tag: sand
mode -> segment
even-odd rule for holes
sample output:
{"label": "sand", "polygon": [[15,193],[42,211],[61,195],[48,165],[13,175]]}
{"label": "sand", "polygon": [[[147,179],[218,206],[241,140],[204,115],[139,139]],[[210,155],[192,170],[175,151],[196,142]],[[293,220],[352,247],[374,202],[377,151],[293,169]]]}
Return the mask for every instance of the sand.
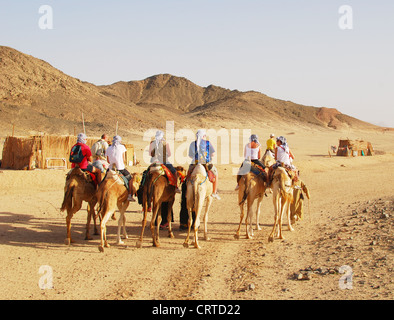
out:
{"label": "sand", "polygon": [[[72,233],[76,243],[69,246],[64,244],[66,234],[65,213],[60,213],[66,170],[0,171],[0,260],[0,299],[43,300],[75,299],[164,300],[195,300],[336,299],[369,299],[386,300],[393,299],[393,244],[392,229],[393,224],[394,146],[393,133],[352,132],[352,137],[362,137],[372,142],[378,154],[372,157],[345,158],[328,156],[328,147],[345,134],[332,130],[327,131],[297,128],[284,131],[296,157],[296,164],[301,170],[301,176],[311,191],[310,205],[305,207],[306,217],[295,224],[295,231],[290,233],[284,225],[285,239],[267,243],[273,220],[272,194],[263,200],[260,222],[262,231],[255,230],[255,239],[246,240],[244,226],[239,240],[233,239],[240,219],[233,170],[238,164],[218,165],[220,176],[219,191],[223,200],[212,202],[208,227],[211,241],[202,241],[200,250],[181,246],[187,233],[179,230],[180,195],[174,205],[174,239],[167,238],[167,230],[161,230],[161,248],[152,248],[150,230],[146,228],[143,247],[139,249],[135,246],[141,227],[142,216],[139,204],[131,203],[126,214],[128,236],[124,245],[116,245],[117,221],[109,220],[108,227],[110,248],[101,254],[98,249],[99,237],[85,242],[86,204],[72,219]],[[348,265],[353,273],[350,289],[341,289],[339,268]],[[44,279],[52,274],[52,287],[46,290]],[[135,141],[138,157],[144,145],[142,141]],[[143,172],[145,165],[129,168],[135,172]],[[262,142],[270,131],[261,129]],[[304,276],[310,280],[297,280]]]}

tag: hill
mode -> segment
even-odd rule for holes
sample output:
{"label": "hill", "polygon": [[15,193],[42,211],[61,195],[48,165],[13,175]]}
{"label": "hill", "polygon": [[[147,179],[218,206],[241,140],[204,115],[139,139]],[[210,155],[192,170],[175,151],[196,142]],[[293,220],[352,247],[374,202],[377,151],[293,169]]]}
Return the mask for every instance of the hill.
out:
{"label": "hill", "polygon": [[0,46],[0,136],[10,135],[15,124],[15,135],[36,134],[42,132],[50,134],[71,134],[82,130],[82,112],[84,116],[86,128],[89,135],[98,135],[102,132],[113,132],[118,121],[121,134],[128,135],[141,132],[149,128],[165,127],[165,120],[171,120],[189,127],[216,126],[228,127],[254,125],[274,127],[279,124],[296,125],[310,125],[322,128],[341,129],[345,128],[364,129],[374,129],[378,127],[345,115],[334,109],[312,107],[272,98],[255,91],[244,92],[230,90],[212,85],[205,87],[199,86],[187,79],[167,74],[156,75],[140,81],[120,82],[104,86],[96,86],[67,75],[46,62],[8,47]]}

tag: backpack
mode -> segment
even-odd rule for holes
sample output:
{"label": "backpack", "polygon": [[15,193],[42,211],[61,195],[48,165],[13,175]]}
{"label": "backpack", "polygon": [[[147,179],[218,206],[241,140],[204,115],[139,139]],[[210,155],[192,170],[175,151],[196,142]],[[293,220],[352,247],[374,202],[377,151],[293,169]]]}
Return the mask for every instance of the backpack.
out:
{"label": "backpack", "polygon": [[83,156],[81,145],[76,145],[71,149],[70,158],[69,156],[69,161],[72,163],[76,163],[78,164],[82,162],[84,158],[84,154]]}

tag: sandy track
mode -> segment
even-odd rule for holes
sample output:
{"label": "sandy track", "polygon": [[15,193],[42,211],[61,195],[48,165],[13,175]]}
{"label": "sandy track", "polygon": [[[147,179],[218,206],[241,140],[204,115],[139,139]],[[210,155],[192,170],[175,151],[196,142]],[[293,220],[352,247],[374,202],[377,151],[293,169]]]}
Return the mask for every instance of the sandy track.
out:
{"label": "sandy track", "polygon": [[[285,240],[268,243],[267,239],[273,223],[273,208],[271,195],[264,199],[261,218],[262,231],[256,231],[254,240],[245,240],[245,227],[241,227],[241,240],[235,240],[234,235],[239,222],[239,209],[236,202],[235,179],[231,174],[231,166],[220,166],[222,199],[213,203],[209,218],[210,242],[201,241],[202,250],[182,247],[186,233],[179,230],[179,200],[175,205],[175,239],[168,239],[166,230],[161,231],[161,248],[152,248],[150,230],[146,227],[143,248],[137,249],[135,244],[140,231],[142,215],[137,204],[131,204],[126,215],[129,238],[123,246],[113,245],[102,254],[98,250],[99,236],[88,242],[83,240],[87,213],[83,209],[74,216],[72,230],[76,243],[65,247],[65,214],[58,211],[62,200],[65,171],[42,171],[24,172],[4,171],[0,174],[2,195],[0,207],[0,271],[1,299],[131,299],[135,300],[170,299],[206,299],[211,300],[244,299],[393,299],[391,219],[369,218],[365,222],[351,218],[353,210],[386,200],[387,211],[392,217],[394,173],[392,153],[375,157],[352,159],[304,156],[298,163],[303,177],[311,191],[310,216],[306,207],[306,219],[296,223],[294,232],[284,231]],[[313,271],[320,267],[334,268],[350,265],[354,273],[353,290],[341,290],[337,284],[342,274],[334,273],[322,276],[315,272],[311,280],[296,281],[294,274],[309,267]],[[53,269],[53,290],[41,290],[38,285],[41,276],[39,269],[44,264]],[[118,222],[110,220],[108,230],[110,244],[114,244]],[[370,243],[377,239],[372,251]],[[352,227],[343,228],[346,223]]]}

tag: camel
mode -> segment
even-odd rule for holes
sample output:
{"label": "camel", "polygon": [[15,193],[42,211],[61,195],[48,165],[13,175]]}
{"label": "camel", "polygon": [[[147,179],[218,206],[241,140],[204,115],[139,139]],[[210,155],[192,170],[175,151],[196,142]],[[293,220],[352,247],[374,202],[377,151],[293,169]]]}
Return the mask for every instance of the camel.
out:
{"label": "camel", "polygon": [[[146,226],[148,209],[152,205],[152,217],[150,225],[154,247],[160,247],[159,235],[159,231],[161,220],[162,220],[160,212],[161,204],[164,202],[168,202],[168,238],[174,238],[171,225],[172,217],[171,213],[174,202],[175,201],[176,187],[170,184],[167,177],[162,170],[160,164],[152,164],[149,169],[146,179],[142,188],[142,203],[144,215],[142,222],[142,229],[140,237],[136,244],[137,248],[141,248],[142,247],[144,231]],[[178,166],[176,168],[176,179],[178,180],[185,176],[185,171],[183,167]],[[156,220],[156,226],[154,225]]]}
{"label": "camel", "polygon": [[238,198],[239,205],[241,210],[240,221],[238,229],[235,235],[235,239],[239,239],[240,235],[240,231],[242,223],[244,216],[244,206],[247,201],[247,214],[245,219],[246,231],[246,238],[251,240],[253,236],[252,215],[253,217],[252,209],[253,203],[257,198],[256,224],[257,230],[261,230],[259,223],[260,211],[261,203],[265,194],[266,189],[267,175],[258,176],[252,172],[250,172],[241,177],[239,181]]}
{"label": "camel", "polygon": [[204,216],[204,239],[207,241],[211,240],[208,236],[207,228],[208,218],[208,214],[212,201],[213,184],[209,182],[208,178],[208,174],[206,170],[202,164],[197,164],[187,181],[187,190],[186,195],[188,212],[189,216],[188,223],[188,233],[183,246],[187,248],[189,245],[190,232],[192,223],[192,217],[193,211],[195,212],[194,233],[194,247],[198,249],[201,248],[198,241],[198,230],[200,223],[200,217],[204,201],[206,206]]}
{"label": "camel", "polygon": [[71,236],[71,220],[74,214],[81,209],[83,201],[88,203],[87,209],[88,213],[86,228],[86,233],[85,240],[91,240],[92,238],[89,232],[91,218],[93,217],[94,221],[94,235],[98,235],[96,223],[95,207],[97,200],[95,193],[96,193],[96,186],[87,178],[86,173],[82,171],[78,166],[69,172],[66,179],[64,199],[60,210],[63,212],[67,210],[66,224],[67,228],[67,237],[64,244],[69,245],[75,242]]}
{"label": "camel", "polygon": [[[120,232],[123,226],[123,238],[128,239],[125,225],[126,221],[125,212],[129,205],[128,195],[129,193],[124,183],[124,181],[114,170],[109,170],[105,178],[100,185],[97,191],[97,200],[99,204],[99,209],[98,214],[100,218],[100,228],[101,242],[99,248],[99,252],[104,252],[104,247],[108,248],[110,247],[107,240],[106,227],[108,220],[114,213],[117,208],[121,214],[118,221],[117,244],[125,244],[121,239]],[[136,193],[141,181],[141,174],[135,173],[131,174],[132,178],[132,194]]]}
{"label": "camel", "polygon": [[276,163],[274,155],[271,151],[267,150],[263,156],[262,158],[262,162],[267,168],[271,166]]}
{"label": "camel", "polygon": [[278,167],[275,171],[273,175],[272,187],[273,191],[273,200],[275,213],[273,229],[268,239],[269,243],[274,241],[274,234],[277,227],[277,237],[280,239],[284,239],[282,232],[282,222],[283,214],[286,213],[288,222],[289,230],[294,232],[294,229],[291,224],[290,210],[290,206],[293,201],[293,182],[291,178],[283,167]]}

